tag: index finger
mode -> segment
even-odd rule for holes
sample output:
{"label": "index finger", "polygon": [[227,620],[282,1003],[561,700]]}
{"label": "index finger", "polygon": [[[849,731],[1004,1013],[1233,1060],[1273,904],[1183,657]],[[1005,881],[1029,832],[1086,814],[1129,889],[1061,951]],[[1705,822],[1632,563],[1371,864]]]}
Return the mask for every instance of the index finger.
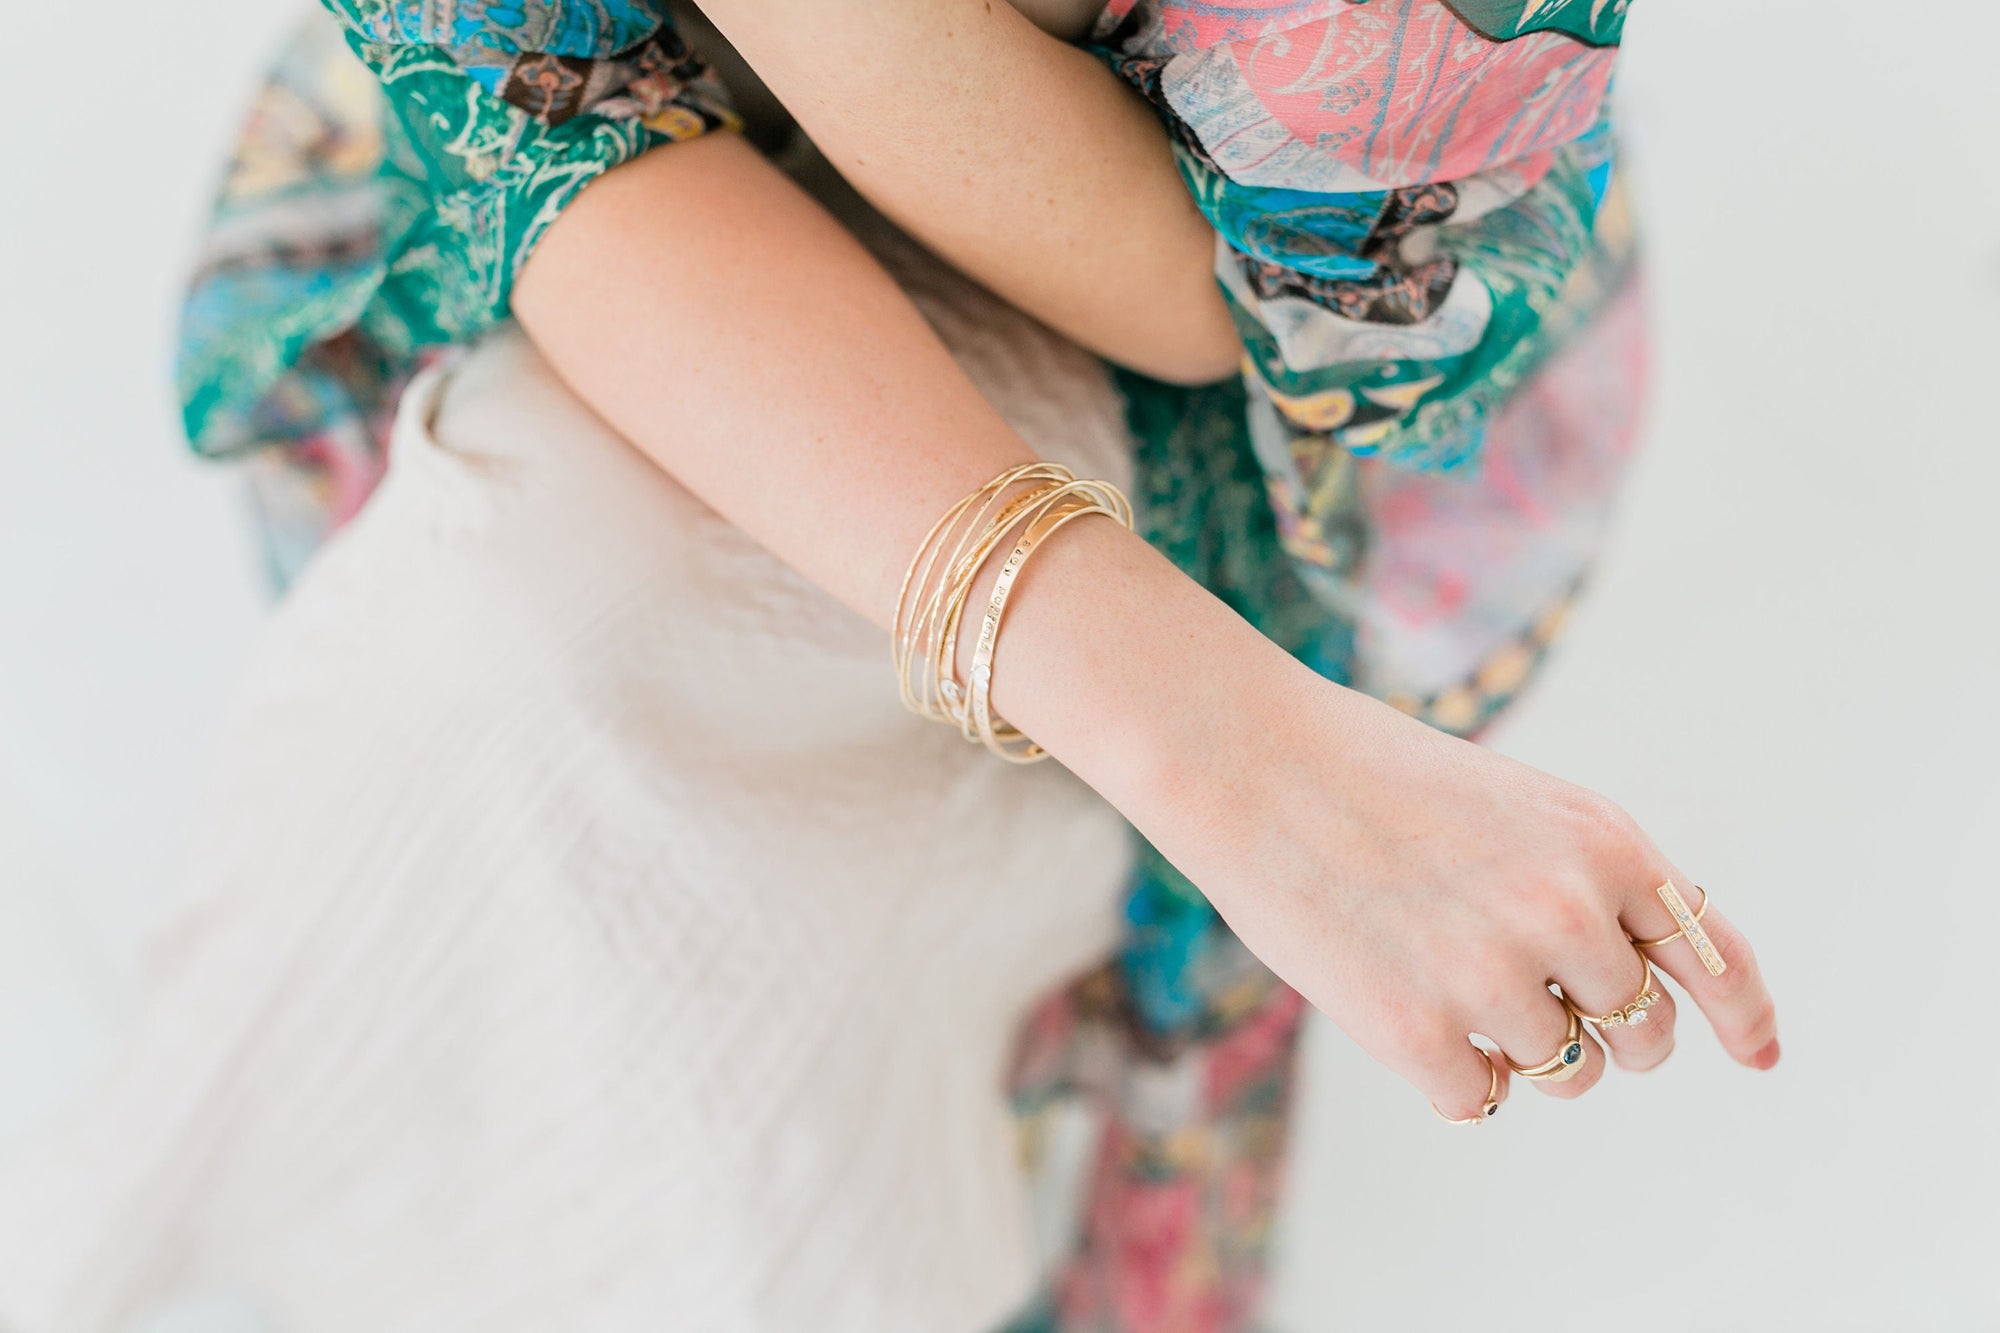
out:
{"label": "index finger", "polygon": [[[1704,1013],[1725,1049],[1739,1063],[1762,1070],[1772,1068],[1779,1059],[1775,1006],[1748,940],[1720,910],[1706,902],[1706,895],[1682,875],[1663,876],[1620,916],[1626,930],[1658,968],[1676,980]],[[1683,909],[1677,919],[1674,907]]]}

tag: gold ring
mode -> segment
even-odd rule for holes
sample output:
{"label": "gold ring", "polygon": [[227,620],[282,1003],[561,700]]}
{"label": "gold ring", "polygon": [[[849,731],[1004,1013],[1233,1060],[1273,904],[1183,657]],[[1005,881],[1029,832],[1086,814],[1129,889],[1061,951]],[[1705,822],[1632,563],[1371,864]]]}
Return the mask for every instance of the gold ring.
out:
{"label": "gold ring", "polygon": [[1534,1067],[1525,1067],[1506,1057],[1510,1070],[1517,1075],[1533,1081],[1563,1082],[1575,1075],[1586,1063],[1588,1048],[1582,1041],[1582,1020],[1574,1011],[1566,1009],[1568,1026],[1564,1042],[1555,1055]]}
{"label": "gold ring", "polygon": [[1690,911],[1672,880],[1666,880],[1654,890],[1680,928],[1675,934],[1656,941],[1633,942],[1642,949],[1663,944],[1679,936],[1685,937],[1710,975],[1719,977],[1726,969],[1726,962],[1699,921],[1708,903],[1708,894],[1698,885],[1694,886],[1702,893],[1701,911]]}
{"label": "gold ring", "polygon": [[1646,954],[1638,953],[1642,963],[1642,979],[1638,993],[1633,1000],[1621,1008],[1604,1015],[1595,1017],[1581,1013],[1565,994],[1562,1001],[1574,1015],[1601,1028],[1641,1025],[1649,1021],[1649,1011],[1662,997],[1660,992],[1654,988],[1652,968]]}
{"label": "gold ring", "polygon": [[1490,1053],[1480,1050],[1480,1054],[1486,1058],[1489,1066],[1489,1085],[1485,1099],[1477,1115],[1465,1118],[1454,1118],[1446,1115],[1433,1103],[1429,1103],[1433,1112],[1447,1123],[1455,1125],[1476,1125],[1496,1114],[1500,1104],[1498,1100],[1498,1066],[1494,1063]]}
{"label": "gold ring", "polygon": [[[1647,940],[1633,940],[1634,946],[1642,950],[1661,946],[1683,937],[1684,932],[1678,928],[1675,932],[1657,939]],[[1694,885],[1701,896],[1700,903],[1693,913],[1693,919],[1699,924],[1708,904],[1708,896],[1705,889],[1698,885]]]}

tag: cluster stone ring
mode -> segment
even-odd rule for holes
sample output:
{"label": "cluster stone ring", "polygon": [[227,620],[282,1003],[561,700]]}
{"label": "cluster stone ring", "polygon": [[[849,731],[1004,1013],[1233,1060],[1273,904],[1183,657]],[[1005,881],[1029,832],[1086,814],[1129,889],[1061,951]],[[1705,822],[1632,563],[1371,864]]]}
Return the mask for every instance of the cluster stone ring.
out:
{"label": "cluster stone ring", "polygon": [[1633,1000],[1621,1008],[1600,1016],[1583,1015],[1565,995],[1564,1002],[1572,1014],[1602,1029],[1622,1026],[1633,1027],[1649,1022],[1650,1009],[1661,1000],[1663,994],[1653,985],[1653,974],[1650,961],[1643,952],[1638,952],[1643,971],[1639,992]]}
{"label": "cluster stone ring", "polygon": [[1583,1030],[1581,1017],[1572,1009],[1566,1009],[1568,1017],[1568,1028],[1562,1045],[1555,1055],[1535,1066],[1521,1066],[1506,1056],[1510,1070],[1521,1077],[1534,1081],[1563,1082],[1574,1076],[1584,1066],[1588,1051],[1582,1040]]}
{"label": "cluster stone ring", "polygon": [[1477,1114],[1463,1118],[1457,1118],[1446,1115],[1434,1102],[1430,1104],[1434,1113],[1448,1124],[1459,1125],[1477,1125],[1496,1114],[1500,1104],[1498,1098],[1498,1065],[1494,1062],[1491,1054],[1481,1050],[1489,1065],[1489,1086],[1484,1100]]}

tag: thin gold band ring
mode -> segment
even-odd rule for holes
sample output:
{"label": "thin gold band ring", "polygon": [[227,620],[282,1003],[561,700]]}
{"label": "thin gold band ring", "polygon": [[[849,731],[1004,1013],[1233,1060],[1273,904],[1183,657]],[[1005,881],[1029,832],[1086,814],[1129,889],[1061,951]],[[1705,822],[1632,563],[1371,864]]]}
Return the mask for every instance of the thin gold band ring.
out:
{"label": "thin gold band ring", "polygon": [[1455,1125],[1476,1125],[1496,1114],[1500,1104],[1498,1100],[1498,1067],[1489,1052],[1481,1050],[1480,1054],[1485,1057],[1489,1066],[1489,1085],[1486,1096],[1477,1115],[1465,1118],[1449,1117],[1433,1103],[1429,1103],[1435,1115],[1447,1123]]}

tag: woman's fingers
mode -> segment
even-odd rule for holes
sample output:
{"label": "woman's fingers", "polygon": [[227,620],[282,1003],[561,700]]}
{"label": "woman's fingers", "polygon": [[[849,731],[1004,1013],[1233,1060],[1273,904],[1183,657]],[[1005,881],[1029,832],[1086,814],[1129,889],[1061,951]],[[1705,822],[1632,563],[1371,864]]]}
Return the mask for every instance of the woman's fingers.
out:
{"label": "woman's fingers", "polygon": [[[1720,974],[1712,973],[1685,935],[1646,950],[1655,968],[1672,977],[1698,1005],[1731,1057],[1751,1068],[1770,1069],[1778,1060],[1775,1006],[1748,941],[1719,909],[1711,905],[1702,914],[1699,925],[1724,966]],[[1639,939],[1656,939],[1680,928],[1655,888],[1649,885],[1621,916],[1627,932]],[[1702,896],[1683,875],[1656,878],[1653,883],[1672,882],[1691,911],[1701,906]]]}
{"label": "woman's fingers", "polygon": [[1661,981],[1657,969],[1649,969],[1641,952],[1613,927],[1593,949],[1559,970],[1556,979],[1563,992],[1588,1020],[1618,1016],[1617,1021],[1595,1024],[1595,1032],[1620,1068],[1634,1072],[1652,1069],[1666,1059],[1673,1049],[1676,1008]]}

